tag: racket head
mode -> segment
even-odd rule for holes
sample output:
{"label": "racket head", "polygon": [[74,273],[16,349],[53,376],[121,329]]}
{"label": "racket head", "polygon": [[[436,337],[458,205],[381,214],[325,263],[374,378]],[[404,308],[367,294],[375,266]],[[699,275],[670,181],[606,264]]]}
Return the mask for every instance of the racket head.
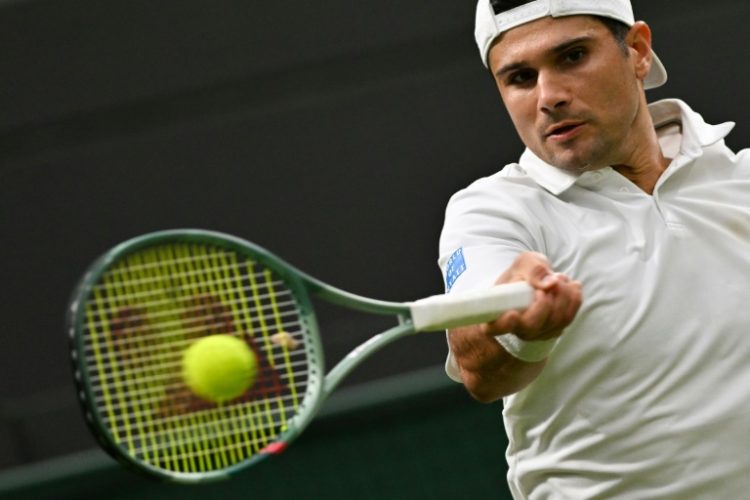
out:
{"label": "racket head", "polygon": [[[151,476],[177,482],[201,482],[225,478],[285,448],[315,415],[322,399],[325,369],[318,327],[303,274],[257,245],[223,233],[200,230],[169,230],[139,236],[110,249],[90,266],[75,290],[68,312],[68,327],[75,380],[86,421],[103,448],[123,464]],[[254,384],[237,399],[219,404],[207,402],[190,393],[181,376],[181,355],[194,340],[213,334],[230,334],[245,340],[258,359],[258,376]]]}

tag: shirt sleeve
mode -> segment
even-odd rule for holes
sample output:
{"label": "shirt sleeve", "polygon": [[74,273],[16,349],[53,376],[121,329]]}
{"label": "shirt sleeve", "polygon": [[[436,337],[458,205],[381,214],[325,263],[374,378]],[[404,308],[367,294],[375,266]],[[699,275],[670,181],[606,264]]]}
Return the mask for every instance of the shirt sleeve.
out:
{"label": "shirt sleeve", "polygon": [[[518,197],[507,195],[509,189],[524,189],[523,185],[519,186],[502,178],[491,177],[479,181],[453,196],[447,205],[444,226],[440,237],[439,258],[438,263],[442,272],[447,292],[488,288],[493,286],[498,278],[513,262],[520,253],[539,249],[538,237],[535,233],[534,223]],[[458,368],[449,348],[445,371],[451,379],[461,382]]]}

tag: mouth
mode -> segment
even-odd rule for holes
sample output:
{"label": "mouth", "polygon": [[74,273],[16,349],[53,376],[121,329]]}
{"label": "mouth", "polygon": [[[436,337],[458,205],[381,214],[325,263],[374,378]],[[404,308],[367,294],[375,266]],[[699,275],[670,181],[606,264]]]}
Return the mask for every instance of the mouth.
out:
{"label": "mouth", "polygon": [[584,122],[579,122],[567,121],[558,123],[548,128],[545,133],[545,138],[557,141],[562,141],[570,139],[580,131],[584,124]]}

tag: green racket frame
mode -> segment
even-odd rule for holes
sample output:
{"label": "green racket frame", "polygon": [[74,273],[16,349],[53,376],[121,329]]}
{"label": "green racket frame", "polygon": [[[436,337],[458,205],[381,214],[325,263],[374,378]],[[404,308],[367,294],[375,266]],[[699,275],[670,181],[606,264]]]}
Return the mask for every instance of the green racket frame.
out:
{"label": "green racket frame", "polygon": [[[196,229],[161,231],[140,236],[117,245],[103,255],[92,264],[75,289],[68,312],[67,320],[74,374],[80,400],[88,425],[103,448],[117,460],[132,469],[173,482],[193,483],[224,479],[270,455],[280,452],[299,435],[314,417],[322,403],[348,373],[365,358],[382,347],[402,337],[415,333],[408,304],[375,300],[353,294],[328,285],[304,273],[255,244],[233,236],[216,232]],[[222,248],[253,259],[282,279],[297,301],[301,321],[309,333],[304,344],[309,361],[307,390],[298,411],[287,423],[286,428],[273,442],[249,458],[215,470],[192,472],[175,471],[155,466],[133,456],[126,446],[117,440],[107,426],[105,416],[93,403],[97,396],[93,391],[91,367],[84,360],[87,314],[84,306],[92,299],[92,293],[104,274],[130,255],[148,248],[178,243],[191,244],[206,244]],[[316,317],[310,299],[312,295],[331,303],[365,312],[396,316],[399,324],[371,338],[352,351],[326,375],[323,354]]]}

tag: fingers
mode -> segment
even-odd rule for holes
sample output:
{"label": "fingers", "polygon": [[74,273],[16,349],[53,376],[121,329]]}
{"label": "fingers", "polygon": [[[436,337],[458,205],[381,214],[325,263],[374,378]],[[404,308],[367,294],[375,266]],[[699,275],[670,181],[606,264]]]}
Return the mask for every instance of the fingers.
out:
{"label": "fingers", "polygon": [[508,312],[485,326],[484,331],[487,335],[499,335],[505,333],[513,333],[521,339],[530,341],[545,340],[559,336],[574,319],[582,303],[582,283],[572,280],[563,274],[554,272],[547,258],[541,254],[531,252],[520,255],[509,269],[498,280],[498,284],[522,280],[529,282],[536,290],[534,303],[522,312],[514,311]]}
{"label": "fingers", "polygon": [[558,336],[562,333],[563,329],[573,321],[582,301],[581,283],[567,280],[546,292],[540,292],[544,297],[539,303],[539,307],[524,312],[514,332],[522,339],[531,340],[544,340]]}
{"label": "fingers", "polygon": [[495,320],[482,325],[480,325],[482,334],[486,336],[494,337],[494,336],[513,332],[517,327],[521,316],[521,312],[516,310],[512,310],[506,312]]}
{"label": "fingers", "polygon": [[582,301],[581,283],[568,280],[559,282],[556,286],[547,291],[538,290],[535,302],[527,309],[521,313],[515,327],[510,331],[523,340],[544,340],[559,336],[565,328],[573,321]]}
{"label": "fingers", "polygon": [[558,284],[562,279],[563,275],[554,272],[545,257],[544,260],[538,260],[535,254],[532,254],[527,262],[523,263],[528,268],[526,280],[535,288],[542,290],[549,290]]}
{"label": "fingers", "polygon": [[543,290],[548,290],[556,285],[561,279],[561,275],[553,271],[547,258],[542,254],[535,252],[526,252],[519,255],[511,267],[504,272],[497,280],[497,284],[519,281],[525,281],[535,288]]}

